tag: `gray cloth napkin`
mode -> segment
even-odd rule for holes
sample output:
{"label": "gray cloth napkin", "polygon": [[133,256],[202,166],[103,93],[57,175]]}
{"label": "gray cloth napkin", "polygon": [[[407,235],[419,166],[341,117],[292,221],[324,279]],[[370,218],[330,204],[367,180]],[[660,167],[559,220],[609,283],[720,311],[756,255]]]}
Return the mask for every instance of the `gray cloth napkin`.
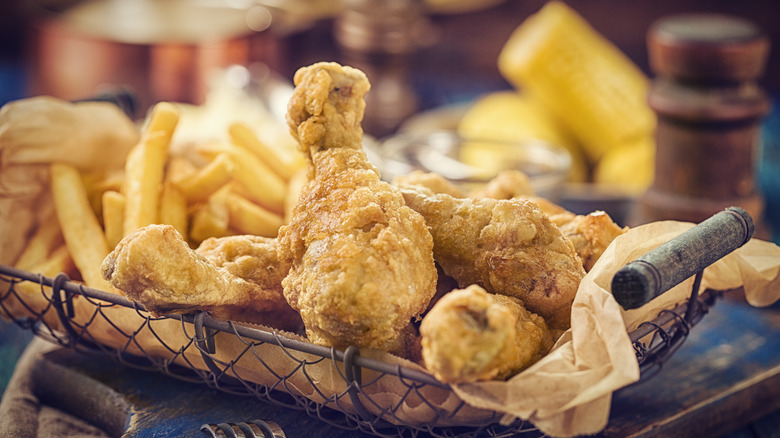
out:
{"label": "gray cloth napkin", "polygon": [[13,374],[0,403],[0,437],[105,437],[109,436],[99,428],[68,413],[46,405],[35,395],[35,383],[32,378],[32,371],[34,363],[45,353],[59,347],[45,340],[38,338],[34,338],[27,347],[17,363]]}

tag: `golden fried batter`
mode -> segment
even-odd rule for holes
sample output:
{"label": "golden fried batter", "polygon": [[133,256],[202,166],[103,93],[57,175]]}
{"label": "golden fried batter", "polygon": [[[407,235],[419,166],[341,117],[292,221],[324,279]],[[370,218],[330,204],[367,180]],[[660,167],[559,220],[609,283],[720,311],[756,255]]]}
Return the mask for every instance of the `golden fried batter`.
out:
{"label": "golden fried batter", "polygon": [[407,186],[411,185],[420,186],[430,189],[433,193],[445,193],[457,198],[465,197],[464,192],[457,186],[449,180],[437,173],[433,172],[427,172],[420,170],[415,170],[403,175],[398,175],[393,178],[392,184],[399,186]]}
{"label": "golden fried batter", "polygon": [[520,371],[535,362],[549,351],[553,343],[552,335],[541,317],[529,312],[518,299],[501,295],[490,294],[478,286],[472,285],[465,289],[456,290],[442,297],[425,316],[420,327],[422,354],[425,366],[438,379],[447,383],[472,382],[479,380],[504,379]]}
{"label": "golden fried batter", "polygon": [[574,215],[567,221],[561,221],[558,225],[562,232],[573,244],[581,260],[586,271],[590,271],[596,262],[615,238],[628,231],[628,227],[620,227],[613,221],[608,214],[602,211],[596,211],[586,215]]}
{"label": "golden fried batter", "polygon": [[628,231],[629,227],[621,227],[614,222],[608,214],[602,211],[595,211],[586,215],[579,215],[569,211],[545,199],[531,196],[521,197],[536,203],[549,218],[551,222],[559,228],[565,237],[571,241],[582,262],[584,269],[588,272],[616,237]]}
{"label": "golden fried batter", "polygon": [[212,237],[205,240],[197,247],[195,251],[217,267],[224,268],[231,274],[269,290],[277,291],[279,297],[283,298],[281,282],[289,271],[289,266],[279,261],[277,253],[277,240],[273,238],[253,235],[236,235],[223,237]]}
{"label": "golden fried batter", "polygon": [[[234,253],[217,255],[220,250],[230,246],[227,240],[210,242],[202,251],[210,258],[215,259],[225,267],[218,267],[207,258],[191,249],[174,227],[167,225],[148,225],[126,236],[104,260],[102,264],[103,277],[153,314],[186,313],[195,310],[205,310],[218,319],[261,324],[286,330],[296,330],[300,323],[299,318],[284,300],[278,285],[273,287],[274,278],[280,280],[277,269],[285,270],[273,261],[276,257],[273,246],[266,242],[252,247],[253,238],[230,238],[231,243],[241,241]],[[269,269],[252,271],[252,266],[262,269],[261,263],[264,259],[275,266]],[[259,285],[231,273],[231,271],[259,280]],[[258,260],[250,260],[259,253],[264,253]],[[269,271],[273,272],[269,278],[261,279]]]}
{"label": "golden fried batter", "polygon": [[421,216],[406,206],[398,189],[380,180],[378,171],[367,159],[363,148],[361,123],[365,106],[364,96],[371,86],[362,71],[332,63],[319,63],[299,70],[294,77],[296,88],[288,106],[288,123],[308,163],[309,181],[303,188],[288,225],[281,227],[279,234],[279,258],[292,267],[283,282],[284,294],[291,306],[299,311],[304,321],[308,338],[314,343],[342,348],[349,345],[381,349],[402,354],[411,323],[425,310],[436,290],[436,271],[432,254],[433,241]]}
{"label": "golden fried batter", "polygon": [[457,198],[444,194],[435,194],[429,190],[418,186],[403,186],[402,190],[407,205],[423,215],[434,239],[434,256],[446,274],[456,279],[462,288],[476,283],[491,292],[520,298],[530,311],[542,315],[551,327],[564,329],[569,326],[571,305],[581,280],[585,272],[572,244],[549,219],[535,203],[521,199],[498,200],[487,198]]}
{"label": "golden fried batter", "polygon": [[510,199],[515,197],[530,196],[534,196],[535,192],[527,175],[520,170],[502,170],[483,187],[474,190],[469,193],[469,197],[479,198]]}
{"label": "golden fried batter", "polygon": [[[596,211],[586,215],[577,215],[546,199],[534,195],[529,179],[524,173],[514,170],[508,170],[500,173],[483,188],[469,193],[468,197],[477,198],[508,199],[518,198],[532,201],[549,217],[551,222],[560,228],[564,236],[571,240],[585,270],[589,271],[615,237],[626,232],[628,228],[618,226],[604,211]],[[446,193],[458,198],[465,197],[455,185],[438,174],[415,171],[408,175],[396,177],[392,183],[402,186],[416,185],[429,189],[434,193]]]}

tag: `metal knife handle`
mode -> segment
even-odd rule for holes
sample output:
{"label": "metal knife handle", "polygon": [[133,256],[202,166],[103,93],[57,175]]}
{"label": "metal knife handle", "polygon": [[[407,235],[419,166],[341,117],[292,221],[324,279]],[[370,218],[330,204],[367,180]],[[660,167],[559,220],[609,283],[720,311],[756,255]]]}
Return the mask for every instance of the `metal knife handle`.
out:
{"label": "metal knife handle", "polygon": [[614,275],[611,285],[613,296],[624,309],[633,309],[641,306],[697,273],[721,258],[748,242],[753,235],[755,228],[753,220],[746,211],[738,207],[731,207],[719,212],[692,228],[624,266]]}

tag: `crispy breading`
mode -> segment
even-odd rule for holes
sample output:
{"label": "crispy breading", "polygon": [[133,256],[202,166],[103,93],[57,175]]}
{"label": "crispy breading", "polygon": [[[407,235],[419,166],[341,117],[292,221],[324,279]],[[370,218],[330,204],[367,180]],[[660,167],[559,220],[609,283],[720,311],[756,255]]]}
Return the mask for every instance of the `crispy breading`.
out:
{"label": "crispy breading", "polygon": [[482,198],[507,199],[524,196],[535,196],[536,193],[531,183],[530,179],[524,172],[513,169],[508,169],[500,172],[482,187],[473,190],[469,193],[469,197]]}
{"label": "crispy breading", "polygon": [[[628,227],[620,227],[604,211],[595,211],[586,215],[579,215],[569,211],[547,199],[534,195],[528,177],[520,171],[508,170],[500,173],[483,188],[470,192],[468,196],[474,198],[509,199],[517,198],[532,201],[549,217],[551,222],[560,228],[564,236],[571,240],[585,270],[589,271],[614,239],[627,231]],[[465,197],[458,188],[439,174],[428,172],[414,171],[408,175],[396,177],[392,183],[402,186],[412,185],[425,187],[435,193],[446,193],[458,198]]]}
{"label": "crispy breading", "polygon": [[598,210],[585,215],[575,214],[545,199],[531,196],[521,197],[535,203],[548,215],[553,224],[559,228],[565,237],[571,241],[581,261],[586,272],[590,271],[606,249],[616,237],[627,232],[630,228],[618,226],[606,212]]}
{"label": "crispy breading", "polygon": [[582,264],[571,243],[534,202],[517,198],[502,200],[487,198],[455,198],[446,194],[436,194],[429,190],[418,186],[402,186],[402,190],[407,205],[423,215],[434,239],[434,257],[446,274],[456,279],[462,288],[476,283],[490,292],[520,298],[530,310],[544,317],[550,327],[567,328],[570,323],[570,309],[581,279],[585,274]]}
{"label": "crispy breading", "polygon": [[217,266],[225,269],[232,274],[243,279],[262,286],[268,289],[275,289],[282,296],[281,282],[289,270],[289,266],[279,262],[277,254],[277,242],[275,238],[252,235],[236,235],[223,237],[213,237],[205,240],[194,250],[199,254]]}
{"label": "crispy breading", "polygon": [[[278,285],[273,286],[273,281],[281,281],[279,274],[285,268],[274,262],[276,257],[275,248],[266,241],[259,245],[250,238],[243,239],[235,237],[218,242],[212,241],[202,255],[191,249],[174,227],[167,225],[148,225],[126,236],[104,260],[102,264],[103,277],[153,314],[186,313],[197,310],[205,310],[218,319],[261,324],[276,328],[293,331],[299,327],[301,321],[284,299]],[[261,267],[263,259],[274,266],[269,269],[252,271],[249,266]],[[233,245],[233,250],[216,256],[216,252]],[[233,272],[246,275],[247,279],[236,276]],[[258,253],[263,253],[258,260],[252,260]],[[218,266],[209,259],[215,259],[223,266]],[[268,277],[262,278],[270,269],[272,273]]]}
{"label": "crispy breading", "polygon": [[629,227],[621,227],[614,222],[606,212],[596,211],[586,215],[572,215],[568,221],[563,221],[558,225],[564,235],[573,243],[574,247],[581,259],[586,271],[590,271],[612,241],[618,236],[628,231]]}
{"label": "crispy breading", "polygon": [[539,316],[528,311],[518,299],[501,295],[490,294],[480,287],[473,284],[467,288],[453,291],[441,298],[424,318],[420,327],[422,354],[425,366],[438,379],[447,383],[471,382],[479,380],[504,379],[520,371],[548,353],[553,343],[553,338],[544,320]]}
{"label": "crispy breading", "polygon": [[432,254],[432,238],[421,216],[406,206],[398,189],[381,180],[378,171],[368,160],[362,146],[362,119],[365,106],[364,96],[370,87],[367,77],[359,70],[332,63],[319,63],[299,70],[294,77],[296,88],[288,106],[288,123],[308,163],[309,180],[303,188],[288,224],[279,230],[279,258],[292,267],[283,282],[285,296],[292,307],[299,311],[304,321],[308,338],[314,343],[342,348],[351,345],[381,349],[403,355],[411,323],[426,309],[436,289],[436,270]]}
{"label": "crispy breading", "polygon": [[397,186],[406,186],[413,185],[425,187],[436,193],[445,193],[457,198],[466,197],[465,193],[455,184],[438,173],[432,172],[427,172],[420,170],[414,170],[406,174],[398,175],[393,178],[392,183]]}

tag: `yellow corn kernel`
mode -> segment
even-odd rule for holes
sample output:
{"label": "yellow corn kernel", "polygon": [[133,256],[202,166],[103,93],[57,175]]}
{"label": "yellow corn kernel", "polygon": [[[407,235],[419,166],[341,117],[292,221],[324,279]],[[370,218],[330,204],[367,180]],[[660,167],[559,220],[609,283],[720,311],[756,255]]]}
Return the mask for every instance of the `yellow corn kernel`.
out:
{"label": "yellow corn kernel", "polygon": [[[520,143],[535,140],[540,140],[566,148],[571,153],[572,163],[569,180],[573,182],[584,182],[587,177],[587,165],[581,147],[561,123],[549,111],[547,107],[526,95],[515,91],[500,91],[487,94],[476,100],[459,120],[457,130],[461,137],[469,139],[485,139]],[[467,163],[482,168],[490,168],[495,167],[496,171],[504,168],[503,156],[484,151],[475,150],[468,153],[470,157],[478,162],[467,161]],[[489,160],[499,160],[492,167]]]}
{"label": "yellow corn kernel", "polygon": [[631,194],[638,195],[644,192],[653,182],[655,163],[655,142],[652,137],[648,136],[637,141],[609,151],[599,162],[594,171],[594,182],[621,189]]}
{"label": "yellow corn kernel", "polygon": [[499,56],[498,64],[501,74],[516,87],[532,94],[550,108],[569,128],[582,144],[588,158],[594,163],[611,149],[650,134],[655,126],[655,115],[646,102],[649,84],[649,80],[639,68],[615,46],[595,30],[575,11],[559,1],[552,1],[518,27],[505,44]]}

